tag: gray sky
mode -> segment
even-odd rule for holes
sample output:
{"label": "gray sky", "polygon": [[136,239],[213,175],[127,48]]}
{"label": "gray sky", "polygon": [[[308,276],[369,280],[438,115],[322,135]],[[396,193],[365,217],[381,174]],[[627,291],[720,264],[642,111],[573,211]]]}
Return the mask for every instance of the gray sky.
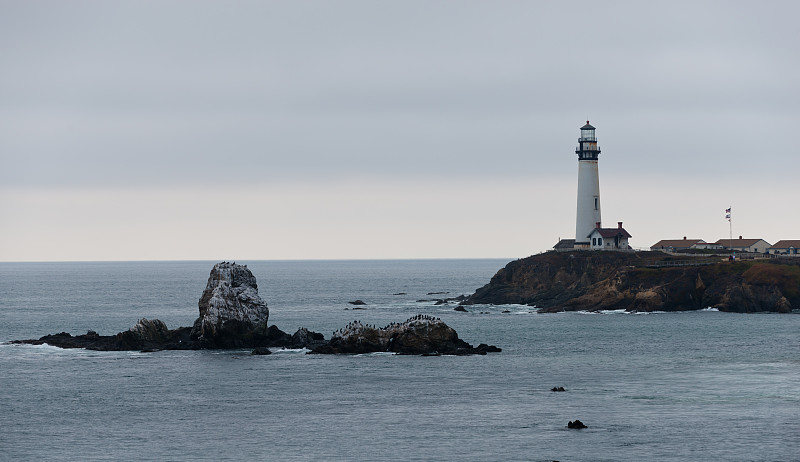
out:
{"label": "gray sky", "polygon": [[0,1],[0,261],[47,260],[520,257],[550,248],[559,237],[574,237],[578,128],[590,118],[603,150],[600,161],[601,199],[605,225],[623,220],[635,246],[646,247],[663,238],[695,237],[713,241],[729,234],[723,209],[734,206],[734,234],[774,241],[800,237],[800,220],[792,210],[799,192],[794,179],[800,166],[794,142],[800,100],[799,3],[793,2],[606,2],[326,1],[322,2],[90,1]]}

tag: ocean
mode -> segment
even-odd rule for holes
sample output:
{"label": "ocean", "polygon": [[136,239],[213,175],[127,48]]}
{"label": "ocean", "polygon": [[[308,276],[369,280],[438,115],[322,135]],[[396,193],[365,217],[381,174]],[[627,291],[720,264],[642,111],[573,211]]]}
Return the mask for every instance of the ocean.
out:
{"label": "ocean", "polygon": [[[301,350],[276,350],[270,356],[251,356],[247,350],[221,351],[100,352],[7,344],[9,340],[35,338],[56,332],[113,334],[133,326],[139,318],[160,318],[171,328],[191,325],[197,316],[197,304],[213,262],[0,263],[0,460],[163,460],[386,461],[573,461],[800,460],[800,316],[793,314],[735,314],[712,311],[636,314],[617,312],[540,314],[528,306],[468,306],[468,313],[454,312],[454,304],[436,306],[432,299],[472,293],[505,264],[505,260],[402,260],[398,261],[244,261],[257,277],[260,293],[270,307],[270,323],[291,334],[300,326],[329,335],[352,320],[383,326],[421,313],[440,317],[470,344],[487,343],[502,347],[503,353],[463,357],[428,357],[375,354],[352,356],[307,355]],[[565,425],[578,418],[589,428],[571,431]],[[349,301],[360,299],[367,303],[364,310],[352,310]],[[549,391],[563,385],[565,392]]]}

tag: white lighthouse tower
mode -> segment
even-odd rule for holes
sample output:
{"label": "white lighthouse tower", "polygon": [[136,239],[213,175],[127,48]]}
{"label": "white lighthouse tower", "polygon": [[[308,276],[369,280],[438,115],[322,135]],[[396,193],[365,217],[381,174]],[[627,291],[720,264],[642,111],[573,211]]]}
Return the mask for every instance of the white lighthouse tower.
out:
{"label": "white lighthouse tower", "polygon": [[580,130],[579,144],[575,151],[578,157],[578,182],[575,248],[589,248],[591,243],[589,236],[596,228],[600,228],[601,218],[598,163],[598,157],[601,151],[598,146],[594,128],[588,121]]}

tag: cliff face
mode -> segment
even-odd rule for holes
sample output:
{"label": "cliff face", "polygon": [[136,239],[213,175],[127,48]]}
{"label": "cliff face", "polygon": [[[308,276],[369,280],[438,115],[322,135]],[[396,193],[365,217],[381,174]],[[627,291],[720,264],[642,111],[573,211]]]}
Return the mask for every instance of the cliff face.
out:
{"label": "cliff face", "polygon": [[[545,311],[577,310],[680,311],[713,307],[723,311],[750,312],[764,311],[789,312],[793,307],[800,307],[800,262],[778,263],[769,261],[733,262],[718,260],[690,260],[682,257],[679,261],[660,252],[550,252],[511,262],[497,272],[487,285],[477,290],[465,303],[470,304],[521,304],[534,305]],[[688,261],[696,262],[696,266],[666,266],[673,264],[684,264]]]}

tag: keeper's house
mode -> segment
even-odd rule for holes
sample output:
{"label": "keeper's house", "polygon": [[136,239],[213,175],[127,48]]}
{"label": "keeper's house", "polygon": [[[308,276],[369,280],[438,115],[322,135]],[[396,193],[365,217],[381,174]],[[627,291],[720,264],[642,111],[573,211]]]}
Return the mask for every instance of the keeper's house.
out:
{"label": "keeper's house", "polygon": [[800,240],[780,240],[775,244],[767,249],[768,253],[775,255],[785,255],[800,256]]}
{"label": "keeper's house", "polygon": [[743,239],[741,235],[739,238],[731,240],[729,239],[721,239],[714,243],[723,246],[723,248],[741,252],[766,253],[771,246],[768,242],[762,239]]}
{"label": "keeper's house", "polygon": [[627,240],[632,237],[622,226],[622,222],[618,222],[618,228],[601,228],[601,223],[597,222],[594,230],[587,236],[590,242],[590,248],[593,250],[627,250],[631,249]]}

